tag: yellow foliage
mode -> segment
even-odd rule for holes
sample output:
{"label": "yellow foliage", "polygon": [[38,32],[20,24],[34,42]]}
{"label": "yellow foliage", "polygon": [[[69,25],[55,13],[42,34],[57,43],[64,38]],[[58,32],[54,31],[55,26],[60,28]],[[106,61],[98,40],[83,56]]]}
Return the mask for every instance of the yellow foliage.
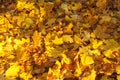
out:
{"label": "yellow foliage", "polygon": [[103,41],[92,40],[92,45],[93,49],[96,49],[103,44]]}
{"label": "yellow foliage", "polygon": [[76,10],[74,11],[79,10],[82,8],[82,4],[78,2],[79,3],[73,3],[74,6],[72,6],[72,10]]}
{"label": "yellow foliage", "polygon": [[81,54],[81,63],[85,66],[87,66],[94,63],[94,61],[92,57],[88,55],[84,54]]}
{"label": "yellow foliage", "polygon": [[9,67],[5,73],[5,75],[7,79],[8,80],[12,78],[16,78],[18,75],[19,70],[20,72],[20,65],[19,67],[18,63],[14,63],[11,67],[10,65],[10,69]]}
{"label": "yellow foliage", "polygon": [[117,67],[116,65],[116,70],[117,74],[120,74],[120,65],[118,65]]}
{"label": "yellow foliage", "polygon": [[20,10],[21,10],[25,7],[22,7],[27,3],[24,1],[18,1],[17,5],[17,9]]}
{"label": "yellow foliage", "polygon": [[0,56],[2,57],[6,55],[4,51],[2,46],[0,46]]}
{"label": "yellow foliage", "polygon": [[41,22],[43,22],[44,18],[46,14],[46,12],[44,8],[40,7],[40,11],[39,20]]}
{"label": "yellow foliage", "polygon": [[120,75],[117,75],[117,80],[120,80]]}
{"label": "yellow foliage", "polygon": [[29,3],[28,1],[28,3],[25,1],[18,1],[17,5],[17,9],[20,11],[24,9],[31,10],[34,8],[33,3]]}
{"label": "yellow foliage", "polygon": [[52,42],[57,45],[59,45],[63,44],[63,38],[62,37],[60,38],[57,37],[59,36],[55,36],[55,38]]}
{"label": "yellow foliage", "polygon": [[75,43],[80,44],[82,44],[82,40],[76,35],[74,35],[74,39]]}
{"label": "yellow foliage", "polygon": [[57,65],[57,69],[60,69],[61,67],[61,63],[58,61],[57,60],[55,64]]}
{"label": "yellow foliage", "polygon": [[91,74],[88,76],[83,78],[82,80],[95,80],[96,75],[96,71],[95,70],[91,70]]}
{"label": "yellow foliage", "polygon": [[56,63],[56,67],[52,69],[53,68],[49,68],[48,75],[50,75],[52,76],[48,76],[47,79],[48,80],[56,80],[60,78],[62,78],[62,74],[60,74],[61,63],[58,61],[56,61],[55,65]]}
{"label": "yellow foliage", "polygon": [[77,67],[74,73],[75,76],[78,77],[82,74],[82,72],[79,62],[77,60],[76,65],[77,63]]}
{"label": "yellow foliage", "polygon": [[47,25],[51,25],[55,22],[56,18],[53,18],[49,19],[49,21],[45,24]]}
{"label": "yellow foliage", "polygon": [[32,76],[30,73],[26,73],[24,72],[19,75],[19,76],[21,76],[19,77],[25,80],[28,80],[33,77]]}
{"label": "yellow foliage", "polygon": [[101,54],[99,50],[97,49],[93,50],[90,50],[89,54],[90,52],[90,54],[99,55]]}
{"label": "yellow foliage", "polygon": [[68,7],[69,7],[67,3],[62,3],[60,7],[64,10],[65,10],[66,13],[68,13]]}
{"label": "yellow foliage", "polygon": [[107,57],[110,58],[114,58],[114,55],[111,53],[114,51],[110,50],[107,50],[106,52],[105,50],[103,54]]}
{"label": "yellow foliage", "polygon": [[24,26],[25,24],[25,29],[26,29],[30,28],[33,23],[33,20],[31,18],[27,18],[23,21],[25,22],[22,24]]}
{"label": "yellow foliage", "polygon": [[[120,5],[120,0],[13,0],[15,1],[9,0],[0,0],[0,79],[7,80],[15,80],[19,78],[25,80],[74,80],[78,79],[83,80],[95,80],[99,78],[99,74],[105,74],[100,76],[101,80],[113,80],[112,76],[117,76],[117,79],[120,80],[120,64],[119,66],[120,58],[120,53],[119,55],[120,49],[120,34],[119,36],[120,28],[120,21],[119,23],[120,13],[119,9]],[[118,74],[112,74],[116,72]]]}
{"label": "yellow foliage", "polygon": [[[22,16],[18,16],[17,19],[18,21],[17,22],[18,26],[22,26],[22,24],[24,21],[26,16],[20,15]],[[15,17],[14,16],[14,18],[15,18]]]}
{"label": "yellow foliage", "polygon": [[0,16],[0,25],[3,25],[5,22],[5,18],[2,16]]}
{"label": "yellow foliage", "polygon": [[62,53],[61,55],[62,57],[61,64],[65,64],[63,63],[70,64],[71,62],[71,61],[66,55]]}
{"label": "yellow foliage", "polygon": [[96,3],[97,8],[98,7],[100,7],[104,8],[107,3],[107,0],[98,0]]}
{"label": "yellow foliage", "polygon": [[40,39],[40,33],[39,35],[38,31],[35,31],[32,37],[34,46],[40,46],[40,42],[41,44]]}
{"label": "yellow foliage", "polygon": [[63,41],[69,43],[73,43],[73,37],[72,39],[71,35],[63,35]]}
{"label": "yellow foliage", "polygon": [[29,38],[25,39],[26,38],[22,38],[22,40],[18,39],[14,39],[14,44],[15,42],[14,49],[15,49],[19,48],[17,47],[23,45],[25,43],[29,43],[30,39],[29,41]]}
{"label": "yellow foliage", "polygon": [[103,61],[106,63],[111,63],[111,61],[106,58],[103,58]]}
{"label": "yellow foliage", "polygon": [[107,50],[110,49],[115,49],[119,47],[119,45],[117,41],[113,39],[106,39],[108,40],[104,40],[104,42],[106,45],[102,47]]}
{"label": "yellow foliage", "polygon": [[110,22],[111,18],[110,16],[102,16],[102,18],[99,23],[101,24],[105,22]]}

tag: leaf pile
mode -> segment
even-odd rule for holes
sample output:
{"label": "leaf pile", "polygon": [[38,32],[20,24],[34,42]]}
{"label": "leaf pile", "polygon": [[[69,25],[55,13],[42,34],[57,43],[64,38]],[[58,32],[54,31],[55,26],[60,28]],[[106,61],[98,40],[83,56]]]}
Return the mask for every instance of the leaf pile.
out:
{"label": "leaf pile", "polygon": [[120,80],[120,0],[15,0],[0,0],[0,79],[5,80]]}

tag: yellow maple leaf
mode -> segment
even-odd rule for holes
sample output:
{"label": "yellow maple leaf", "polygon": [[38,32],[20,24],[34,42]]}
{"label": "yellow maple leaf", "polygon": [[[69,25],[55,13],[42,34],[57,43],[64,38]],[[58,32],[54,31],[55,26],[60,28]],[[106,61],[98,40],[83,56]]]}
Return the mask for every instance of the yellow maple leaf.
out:
{"label": "yellow maple leaf", "polygon": [[110,50],[107,50],[103,52],[104,55],[109,58],[114,58],[114,55],[111,53],[114,51]]}
{"label": "yellow maple leaf", "polygon": [[97,8],[98,7],[103,7],[101,8],[105,7],[106,4],[107,6],[107,0],[98,0],[96,3]]}
{"label": "yellow maple leaf", "polygon": [[63,40],[64,42],[73,43],[73,37],[72,39],[71,35],[63,35]]}
{"label": "yellow maple leaf", "polygon": [[82,4],[78,2],[79,3],[71,3],[75,6],[72,6],[72,10],[76,11],[77,10],[81,9],[82,8]]}
{"label": "yellow maple leaf", "polygon": [[96,49],[103,44],[103,41],[98,41],[94,39],[93,41],[92,39],[92,45],[93,49]]}
{"label": "yellow maple leaf", "polygon": [[97,49],[93,49],[95,50],[91,50],[90,49],[89,54],[100,55],[101,54],[99,50]]}
{"label": "yellow maple leaf", "polygon": [[30,18],[25,18],[24,23],[21,25],[26,27],[24,28],[26,29],[31,28],[29,27],[33,24],[33,20]]}
{"label": "yellow maple leaf", "polygon": [[[16,17],[16,19],[18,20],[17,23],[18,26],[21,26],[21,25],[25,19],[26,16],[25,15],[20,15],[20,16]],[[15,17],[14,17],[15,18]]]}
{"label": "yellow maple leaf", "polygon": [[111,61],[106,58],[103,58],[103,61],[106,63],[111,63]]}
{"label": "yellow maple leaf", "polygon": [[61,54],[62,58],[61,63],[64,64],[64,63],[69,64],[71,63],[71,60],[63,53]]}
{"label": "yellow maple leaf", "polygon": [[94,61],[92,57],[90,56],[85,54],[81,54],[81,63],[86,66],[94,63]]}
{"label": "yellow maple leaf", "polygon": [[56,67],[54,68],[49,68],[48,75],[52,75],[51,76],[47,76],[47,80],[59,80],[60,76],[62,78],[63,75],[60,73],[61,63],[57,60],[55,64],[56,64]]}
{"label": "yellow maple leaf", "polygon": [[115,49],[119,47],[119,44],[116,40],[112,39],[108,39],[103,41],[106,45],[103,45],[103,48],[106,50],[111,49]]}
{"label": "yellow maple leaf", "polygon": [[59,36],[55,36],[55,38],[52,42],[57,45],[59,45],[63,44],[63,38],[62,37],[60,38],[57,37]]}
{"label": "yellow maple leaf", "polygon": [[60,7],[64,10],[66,11],[64,12],[68,12],[68,4],[66,3],[62,3]]}
{"label": "yellow maple leaf", "polygon": [[75,43],[80,44],[82,44],[82,40],[78,37],[80,36],[74,35],[74,39]]}
{"label": "yellow maple leaf", "polygon": [[39,19],[41,23],[44,19],[45,14],[46,16],[46,12],[44,8],[40,7],[40,15],[39,16],[40,18]]}
{"label": "yellow maple leaf", "polygon": [[49,26],[53,24],[56,20],[56,18],[50,18],[46,24],[46,25],[50,25]]}
{"label": "yellow maple leaf", "polygon": [[101,24],[105,22],[110,22],[111,18],[110,16],[102,16],[102,18],[99,23]]}
{"label": "yellow maple leaf", "polygon": [[21,10],[25,7],[23,6],[27,3],[24,1],[18,1],[17,5],[17,9],[20,10]]}
{"label": "yellow maple leaf", "polygon": [[14,44],[15,42],[14,49],[15,49],[19,48],[17,47],[23,45],[25,43],[29,43],[30,39],[29,41],[29,38],[25,39],[26,38],[22,38],[22,40],[18,39],[14,39]]}
{"label": "yellow maple leaf", "polygon": [[6,79],[9,80],[11,78],[16,78],[18,75],[19,70],[20,72],[20,66],[16,63],[14,63],[11,67],[10,65],[10,69],[9,67],[5,73]]}
{"label": "yellow maple leaf", "polygon": [[34,3],[32,3],[24,1],[18,1],[17,4],[17,9],[20,11],[24,9],[26,9],[29,10],[27,9],[32,10],[34,7]]}
{"label": "yellow maple leaf", "polygon": [[57,65],[57,69],[60,69],[61,67],[61,63],[57,60],[55,64]]}
{"label": "yellow maple leaf", "polygon": [[40,46],[40,33],[37,31],[35,31],[32,37],[34,45],[35,46]]}
{"label": "yellow maple leaf", "polygon": [[33,77],[32,76],[30,73],[29,73],[24,72],[20,74],[20,78],[25,79],[23,80],[28,80]]}
{"label": "yellow maple leaf", "polygon": [[69,34],[73,34],[72,27],[73,29],[73,24],[71,23],[69,23],[66,27],[64,31],[64,33]]}

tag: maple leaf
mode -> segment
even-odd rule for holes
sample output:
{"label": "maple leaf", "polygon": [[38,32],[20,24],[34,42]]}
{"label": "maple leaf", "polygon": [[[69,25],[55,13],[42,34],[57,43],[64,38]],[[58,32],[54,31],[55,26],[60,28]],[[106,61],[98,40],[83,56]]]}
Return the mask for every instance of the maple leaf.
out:
{"label": "maple leaf", "polygon": [[73,4],[72,8],[71,6],[72,10],[77,11],[75,10],[80,10],[82,8],[82,4],[78,2],[79,3],[74,3],[73,1],[72,6]]}
{"label": "maple leaf", "polygon": [[113,52],[113,50],[118,48],[119,46],[119,44],[116,40],[112,39],[106,39],[108,40],[103,40],[103,43],[105,43],[105,45],[102,45],[101,48],[105,50],[112,50]]}
{"label": "maple leaf", "polygon": [[107,5],[107,0],[102,1],[104,0],[99,0],[96,2],[96,6],[99,7],[103,7],[101,8],[105,7],[106,3]]}
{"label": "maple leaf", "polygon": [[96,71],[95,70],[91,70],[91,74],[88,76],[83,78],[82,80],[95,80],[96,75]]}
{"label": "maple leaf", "polygon": [[102,18],[99,23],[101,24],[105,22],[110,22],[111,18],[110,16],[102,16]]}
{"label": "maple leaf", "polygon": [[63,35],[63,41],[69,43],[73,43],[73,37],[72,39],[71,35]]}
{"label": "maple leaf", "polygon": [[81,63],[86,66],[94,63],[94,61],[92,57],[90,56],[85,54],[81,54]]}
{"label": "maple leaf", "polygon": [[17,9],[20,11],[24,9],[29,10],[30,10],[34,9],[34,5],[33,4],[35,3],[32,3],[24,1],[18,1],[17,4]]}
{"label": "maple leaf", "polygon": [[62,57],[61,63],[64,64],[64,63],[69,64],[71,63],[71,61],[66,55],[62,53],[61,55]]}
{"label": "maple leaf", "polygon": [[76,65],[77,63],[77,67],[74,73],[74,75],[78,77],[79,76],[82,74],[82,70],[80,66],[80,64],[77,60]]}
{"label": "maple leaf", "polygon": [[73,34],[72,27],[73,29],[73,24],[71,23],[69,23],[64,30],[64,33],[69,34]]}
{"label": "maple leaf", "polygon": [[25,7],[22,7],[27,3],[25,1],[21,2],[23,1],[18,1],[17,5],[17,9],[20,10],[21,10]]}
{"label": "maple leaf", "polygon": [[98,41],[93,39],[92,41],[91,39],[93,49],[96,49],[103,44],[103,41]]}
{"label": "maple leaf", "polygon": [[25,79],[23,80],[28,80],[33,77],[32,76],[30,73],[23,72],[20,74],[20,78]]}
{"label": "maple leaf", "polygon": [[9,67],[5,73],[7,79],[9,80],[10,78],[14,78],[13,79],[17,77],[18,75],[19,70],[20,72],[20,66],[16,63],[14,63],[11,67],[10,65],[10,69]]}
{"label": "maple leaf", "polygon": [[33,41],[33,44],[36,46],[40,46],[40,42],[41,44],[40,39],[40,33],[37,31],[35,31],[32,37]]}
{"label": "maple leaf", "polygon": [[63,44],[63,38],[62,37],[60,38],[57,37],[59,36],[55,36],[55,38],[52,42],[57,45],[59,45]]}
{"label": "maple leaf", "polygon": [[60,7],[64,10],[65,10],[65,11],[67,14],[69,10],[68,9],[69,7],[67,3],[62,3]]}
{"label": "maple leaf", "polygon": [[24,26],[25,24],[25,29],[31,28],[29,27],[33,24],[33,20],[30,18],[25,18],[24,23],[21,25]]}
{"label": "maple leaf", "polygon": [[79,36],[75,35],[74,34],[74,39],[75,43],[80,44],[82,44],[83,41],[82,40]]}

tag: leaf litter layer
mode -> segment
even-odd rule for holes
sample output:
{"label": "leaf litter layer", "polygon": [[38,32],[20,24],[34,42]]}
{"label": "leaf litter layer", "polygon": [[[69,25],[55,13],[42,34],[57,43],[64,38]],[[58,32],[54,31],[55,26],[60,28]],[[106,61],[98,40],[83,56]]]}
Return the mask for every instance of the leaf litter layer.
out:
{"label": "leaf litter layer", "polygon": [[0,0],[0,79],[3,80],[120,80],[120,0],[62,0],[7,0]]}

